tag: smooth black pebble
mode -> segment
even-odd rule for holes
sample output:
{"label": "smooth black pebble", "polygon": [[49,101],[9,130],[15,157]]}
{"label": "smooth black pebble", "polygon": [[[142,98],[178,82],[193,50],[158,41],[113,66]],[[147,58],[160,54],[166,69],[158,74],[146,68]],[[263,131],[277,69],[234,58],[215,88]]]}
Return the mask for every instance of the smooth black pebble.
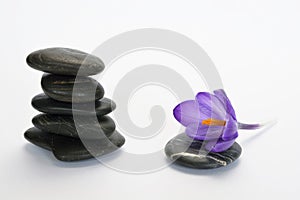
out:
{"label": "smooth black pebble", "polygon": [[178,135],[172,139],[166,144],[165,148],[165,152],[168,158],[180,165],[187,167],[201,169],[210,169],[222,167],[227,165],[235,161],[241,155],[242,149],[239,144],[235,142],[230,148],[223,152],[217,153],[209,152],[204,152],[200,151],[203,141],[198,141],[194,140],[189,137],[184,133]]}
{"label": "smooth black pebble", "polygon": [[36,51],[32,53],[28,56],[26,60],[28,65],[37,70],[38,70],[54,74],[65,75],[74,75],[85,76],[94,75],[100,73],[104,68],[104,64],[101,59],[93,55],[80,51],[73,49],[66,48],[62,48],[56,47],[58,48],[49,48]]}
{"label": "smooth black pebble", "polygon": [[55,100],[64,102],[83,103],[95,101],[101,99],[104,95],[104,90],[102,86],[95,80],[91,78],[87,77],[83,77],[65,76],[56,75],[48,74],[44,74],[42,78],[41,84],[42,88],[46,95],[50,97]]}
{"label": "smooth black pebble", "polygon": [[[89,139],[99,139],[103,138],[108,137],[114,133],[115,127],[115,123],[110,117],[106,116],[75,116],[75,118],[72,116],[50,115],[52,114],[39,114],[32,119],[32,122],[35,127],[43,131],[60,135],[72,137],[79,138],[79,137]],[[74,118],[77,121],[75,126]]]}
{"label": "smooth black pebble", "polygon": [[38,146],[48,150],[52,151],[54,155],[58,160],[71,162],[72,161],[79,161],[101,156],[112,152],[120,148],[125,143],[125,139],[122,135],[115,131],[110,137],[98,140],[84,140],[84,144],[80,139],[72,138],[64,136],[44,132],[36,128],[30,128],[25,132],[24,137],[30,142]]}
{"label": "smooth black pebble", "polygon": [[108,114],[113,111],[116,107],[116,104],[111,100],[107,98],[103,98],[100,100],[93,102],[83,103],[79,103],[75,104],[69,103],[58,101],[55,100],[51,98],[44,94],[39,94],[32,99],[32,106],[37,110],[41,112],[49,114],[70,115],[91,115],[96,114],[94,115],[102,116]]}

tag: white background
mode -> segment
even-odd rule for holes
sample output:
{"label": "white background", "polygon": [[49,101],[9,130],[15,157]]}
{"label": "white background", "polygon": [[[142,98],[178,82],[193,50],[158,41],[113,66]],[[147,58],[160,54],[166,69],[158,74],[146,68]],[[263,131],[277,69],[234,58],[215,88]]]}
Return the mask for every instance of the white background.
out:
{"label": "white background", "polygon": [[[153,0],[149,1],[129,0],[91,1],[93,0],[51,1],[1,1],[0,9],[1,31],[1,85],[1,116],[0,193],[1,199],[86,199],[201,199],[297,199],[300,175],[299,164],[299,112],[300,92],[299,88],[300,44],[300,3],[296,0],[259,0],[195,1]],[[243,146],[243,153],[238,162],[219,170],[201,171],[172,166],[154,173],[139,175],[127,174],[112,170],[94,161],[79,163],[62,163],[54,159],[51,153],[35,147],[27,142],[23,137],[24,131],[31,126],[31,118],[37,113],[30,105],[31,98],[41,92],[39,83],[42,74],[26,66],[25,59],[30,52],[38,49],[55,46],[70,47],[90,52],[103,42],[113,36],[134,29],[149,27],[168,29],[184,34],[202,46],[217,66],[227,92],[241,121],[251,122],[277,118],[279,123],[264,133],[254,132],[241,132],[238,141]],[[125,136],[128,141],[123,149],[133,151],[138,149],[131,146],[130,138]],[[195,92],[206,88],[194,86]],[[171,107],[179,102],[173,101]],[[165,144],[167,140],[160,143]]]}

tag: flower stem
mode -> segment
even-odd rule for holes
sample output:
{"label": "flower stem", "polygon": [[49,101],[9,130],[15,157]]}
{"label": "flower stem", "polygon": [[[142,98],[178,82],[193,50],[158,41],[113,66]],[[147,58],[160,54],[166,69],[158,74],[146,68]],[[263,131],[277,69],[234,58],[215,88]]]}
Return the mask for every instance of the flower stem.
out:
{"label": "flower stem", "polygon": [[277,123],[277,120],[275,119],[264,123],[254,124],[247,124],[238,122],[238,129],[253,130],[261,128],[266,126],[273,125]]}
{"label": "flower stem", "polygon": [[242,129],[251,130],[262,128],[261,127],[265,125],[261,124],[247,124],[238,122],[238,129]]}

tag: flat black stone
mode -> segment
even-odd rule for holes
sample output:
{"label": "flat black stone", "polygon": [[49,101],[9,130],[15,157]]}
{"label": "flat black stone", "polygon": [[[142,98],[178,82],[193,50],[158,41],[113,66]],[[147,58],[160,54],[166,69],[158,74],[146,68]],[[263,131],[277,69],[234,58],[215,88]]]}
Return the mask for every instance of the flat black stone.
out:
{"label": "flat black stone", "polygon": [[98,140],[85,140],[84,143],[79,139],[73,138],[68,137],[44,132],[36,128],[30,128],[25,132],[24,137],[30,142],[42,148],[52,151],[54,155],[58,160],[71,162],[72,161],[77,161],[84,160],[105,155],[114,151],[121,147],[125,142],[125,138],[116,131],[109,137],[104,139]]}
{"label": "flat black stone", "polygon": [[80,103],[74,104],[72,107],[72,103],[68,103],[54,100],[46,95],[44,94],[39,94],[32,99],[32,106],[37,110],[44,113],[50,114],[69,115],[74,115],[72,114],[79,115],[95,115],[102,116],[108,114],[113,111],[116,107],[116,104],[111,100],[107,98],[103,98],[100,100],[93,102],[84,103]]}
{"label": "flat black stone", "polygon": [[73,116],[44,114],[39,114],[32,119],[32,123],[33,123],[35,127],[43,131],[60,135],[78,138],[80,137],[90,139],[96,139],[108,137],[114,133],[115,127],[115,123],[110,117],[106,116],[90,117],[92,116],[76,116],[76,127],[75,125]]}
{"label": "flat black stone", "polygon": [[209,152],[207,155],[207,152],[200,152],[203,141],[199,141],[193,140],[184,133],[178,135],[172,139],[166,144],[165,148],[165,152],[168,158],[178,164],[186,167],[202,169],[210,169],[222,167],[227,165],[235,161],[241,154],[242,150],[239,144],[235,143],[227,150],[223,152],[217,153]]}
{"label": "flat black stone", "polygon": [[[44,74],[42,78],[41,85],[46,95],[50,97],[55,100],[65,102],[82,103],[94,101],[101,99],[104,95],[104,90],[102,86],[95,80],[91,78],[87,77],[83,77],[65,76],[56,75],[48,74]],[[74,86],[77,88],[74,90]]]}
{"label": "flat black stone", "polygon": [[[37,70],[38,70],[54,74],[65,75],[76,75],[85,76],[94,75],[100,73],[104,68],[104,63],[97,57],[93,55],[80,51],[72,49],[66,48],[47,48],[49,49],[44,49],[36,51],[32,53],[28,56],[26,60],[28,65]],[[78,74],[79,69],[80,69],[80,73]]]}

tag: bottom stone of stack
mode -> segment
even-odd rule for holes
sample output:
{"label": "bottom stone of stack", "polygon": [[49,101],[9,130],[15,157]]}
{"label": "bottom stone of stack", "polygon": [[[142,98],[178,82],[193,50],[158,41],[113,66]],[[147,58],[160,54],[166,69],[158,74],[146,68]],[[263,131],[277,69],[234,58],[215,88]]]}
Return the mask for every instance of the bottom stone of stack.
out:
{"label": "bottom stone of stack", "polygon": [[122,146],[125,142],[125,138],[120,134],[116,131],[109,137],[104,139],[84,140],[84,144],[79,138],[74,138],[66,136],[57,135],[57,134],[48,133],[36,128],[30,128],[24,133],[24,137],[30,142],[42,148],[52,151],[54,155],[58,160],[71,162],[72,161],[79,161],[101,156],[112,152],[116,150]]}

